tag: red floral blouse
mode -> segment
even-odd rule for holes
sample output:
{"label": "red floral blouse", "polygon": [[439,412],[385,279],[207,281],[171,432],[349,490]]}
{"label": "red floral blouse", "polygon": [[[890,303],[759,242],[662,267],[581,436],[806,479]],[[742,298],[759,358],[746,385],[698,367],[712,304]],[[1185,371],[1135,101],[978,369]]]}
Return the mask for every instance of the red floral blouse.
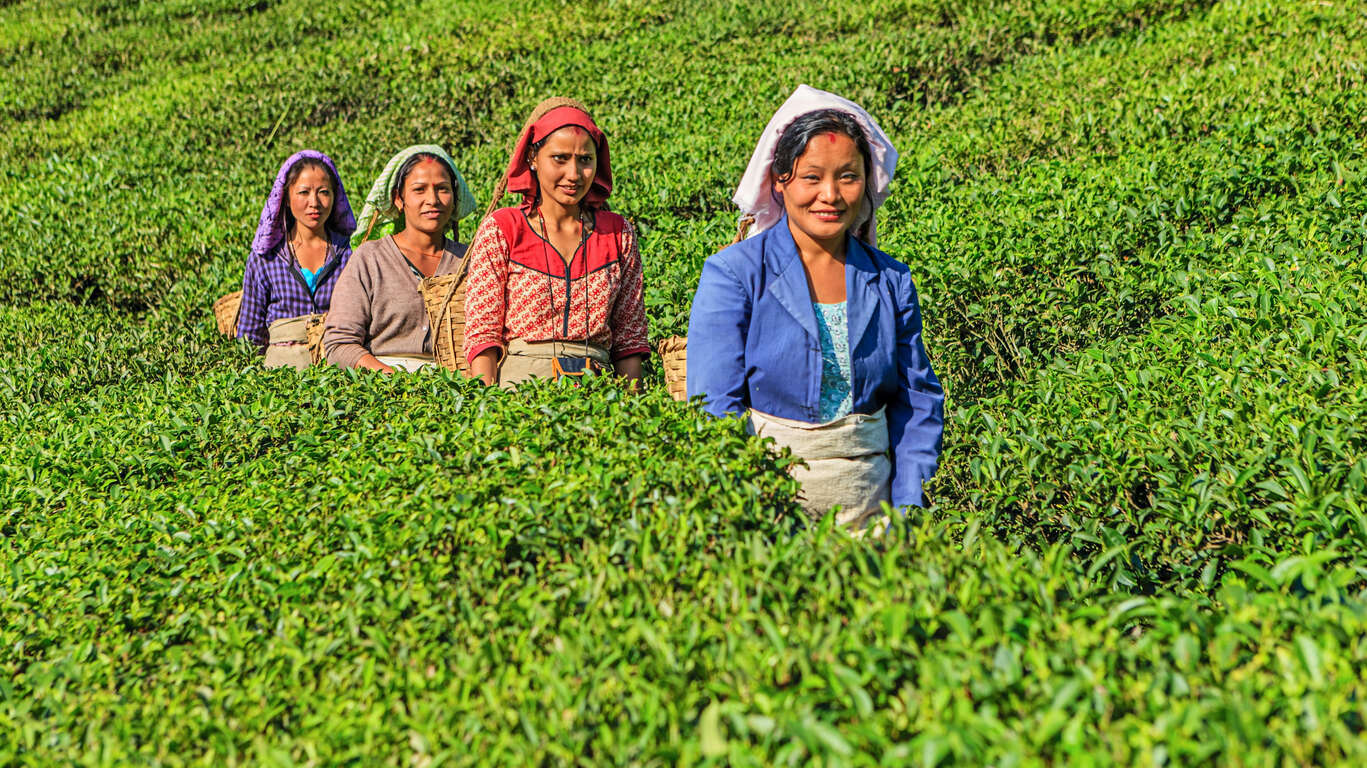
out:
{"label": "red floral blouse", "polygon": [[574,253],[568,264],[533,228],[522,208],[507,206],[484,218],[471,244],[466,291],[464,354],[469,362],[490,347],[506,351],[506,344],[515,338],[530,342],[553,341],[588,341],[608,349],[612,360],[649,352],[643,297],[643,270],[634,230],[623,216],[598,210],[590,236]]}

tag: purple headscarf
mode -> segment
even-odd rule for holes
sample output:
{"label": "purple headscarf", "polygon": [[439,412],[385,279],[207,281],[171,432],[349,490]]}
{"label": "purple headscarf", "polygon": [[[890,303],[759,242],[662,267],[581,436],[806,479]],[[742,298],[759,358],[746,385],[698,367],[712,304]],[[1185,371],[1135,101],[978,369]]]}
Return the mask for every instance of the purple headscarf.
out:
{"label": "purple headscarf", "polygon": [[356,221],[340,178],[333,162],[326,154],[313,150],[303,150],[289,157],[280,168],[266,203],[262,210],[258,227],[251,248],[252,253],[264,256],[272,251],[285,238],[285,210],[286,178],[291,168],[300,160],[311,159],[320,161],[328,168],[337,187],[332,211],[326,223],[327,229],[349,238],[356,228]]}

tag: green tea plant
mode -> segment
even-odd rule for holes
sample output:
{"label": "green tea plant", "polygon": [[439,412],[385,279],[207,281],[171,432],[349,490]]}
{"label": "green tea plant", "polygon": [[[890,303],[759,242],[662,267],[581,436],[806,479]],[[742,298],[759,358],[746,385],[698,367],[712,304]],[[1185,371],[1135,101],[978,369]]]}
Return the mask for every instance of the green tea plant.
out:
{"label": "green tea plant", "polygon": [[[1357,764],[1367,757],[1364,473],[1367,217],[1362,191],[1367,13],[1355,4],[1253,0],[880,0],[857,4],[611,1],[571,4],[245,0],[0,2],[0,414],[0,762],[7,765],[638,764],[742,765]],[[701,263],[735,233],[729,196],[771,111],[802,81],[867,105],[903,152],[890,202],[879,213],[879,245],[913,268],[934,361],[947,390],[945,453],[926,508],[865,539],[797,519],[788,457],[666,395],[654,370],[640,394],[604,380],[494,392],[446,373],[385,377],[330,369],[265,371],[251,351],[214,333],[208,305],[238,285],[255,218],[280,159],[305,146],[329,152],[355,202],[394,150],[419,141],[444,144],[485,203],[527,109],[549,94],[582,98],[612,138],[614,205],[641,230],[651,339],[684,332]]]}

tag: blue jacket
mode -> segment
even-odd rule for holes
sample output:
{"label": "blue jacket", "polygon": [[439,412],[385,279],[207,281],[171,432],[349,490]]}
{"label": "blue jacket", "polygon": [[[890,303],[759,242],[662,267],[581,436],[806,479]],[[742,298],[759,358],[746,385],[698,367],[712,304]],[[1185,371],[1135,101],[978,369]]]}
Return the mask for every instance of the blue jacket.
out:
{"label": "blue jacket", "polygon": [[[703,395],[705,411],[717,416],[754,409],[776,416],[808,422],[818,421],[822,361],[815,312],[800,255],[785,218],[759,235],[726,248],[706,260],[692,307],[688,336],[687,395]],[[870,414],[886,406],[893,465],[891,494],[893,506],[923,505],[922,482],[931,478],[936,470],[943,429],[943,392],[922,343],[922,317],[909,269],[886,254],[850,236],[847,249],[846,285],[854,412]]]}

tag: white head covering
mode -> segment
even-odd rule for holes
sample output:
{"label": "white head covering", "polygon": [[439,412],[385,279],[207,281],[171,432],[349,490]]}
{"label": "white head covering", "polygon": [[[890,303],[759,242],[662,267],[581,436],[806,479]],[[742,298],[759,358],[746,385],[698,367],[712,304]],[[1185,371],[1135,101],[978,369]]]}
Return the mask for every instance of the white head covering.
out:
{"label": "white head covering", "polygon": [[[851,114],[864,130],[872,153],[872,176],[867,197],[863,204],[856,226],[873,217],[874,211],[886,201],[898,154],[888,137],[868,112],[853,102],[836,95],[801,84],[773,116],[765,128],[732,201],[741,209],[742,214],[755,217],[747,237],[752,237],[775,225],[785,212],[779,193],[774,192],[771,177],[771,169],[776,147],[783,130],[798,117],[809,112],[832,109]],[[870,226],[870,242],[876,245],[875,226]]]}

